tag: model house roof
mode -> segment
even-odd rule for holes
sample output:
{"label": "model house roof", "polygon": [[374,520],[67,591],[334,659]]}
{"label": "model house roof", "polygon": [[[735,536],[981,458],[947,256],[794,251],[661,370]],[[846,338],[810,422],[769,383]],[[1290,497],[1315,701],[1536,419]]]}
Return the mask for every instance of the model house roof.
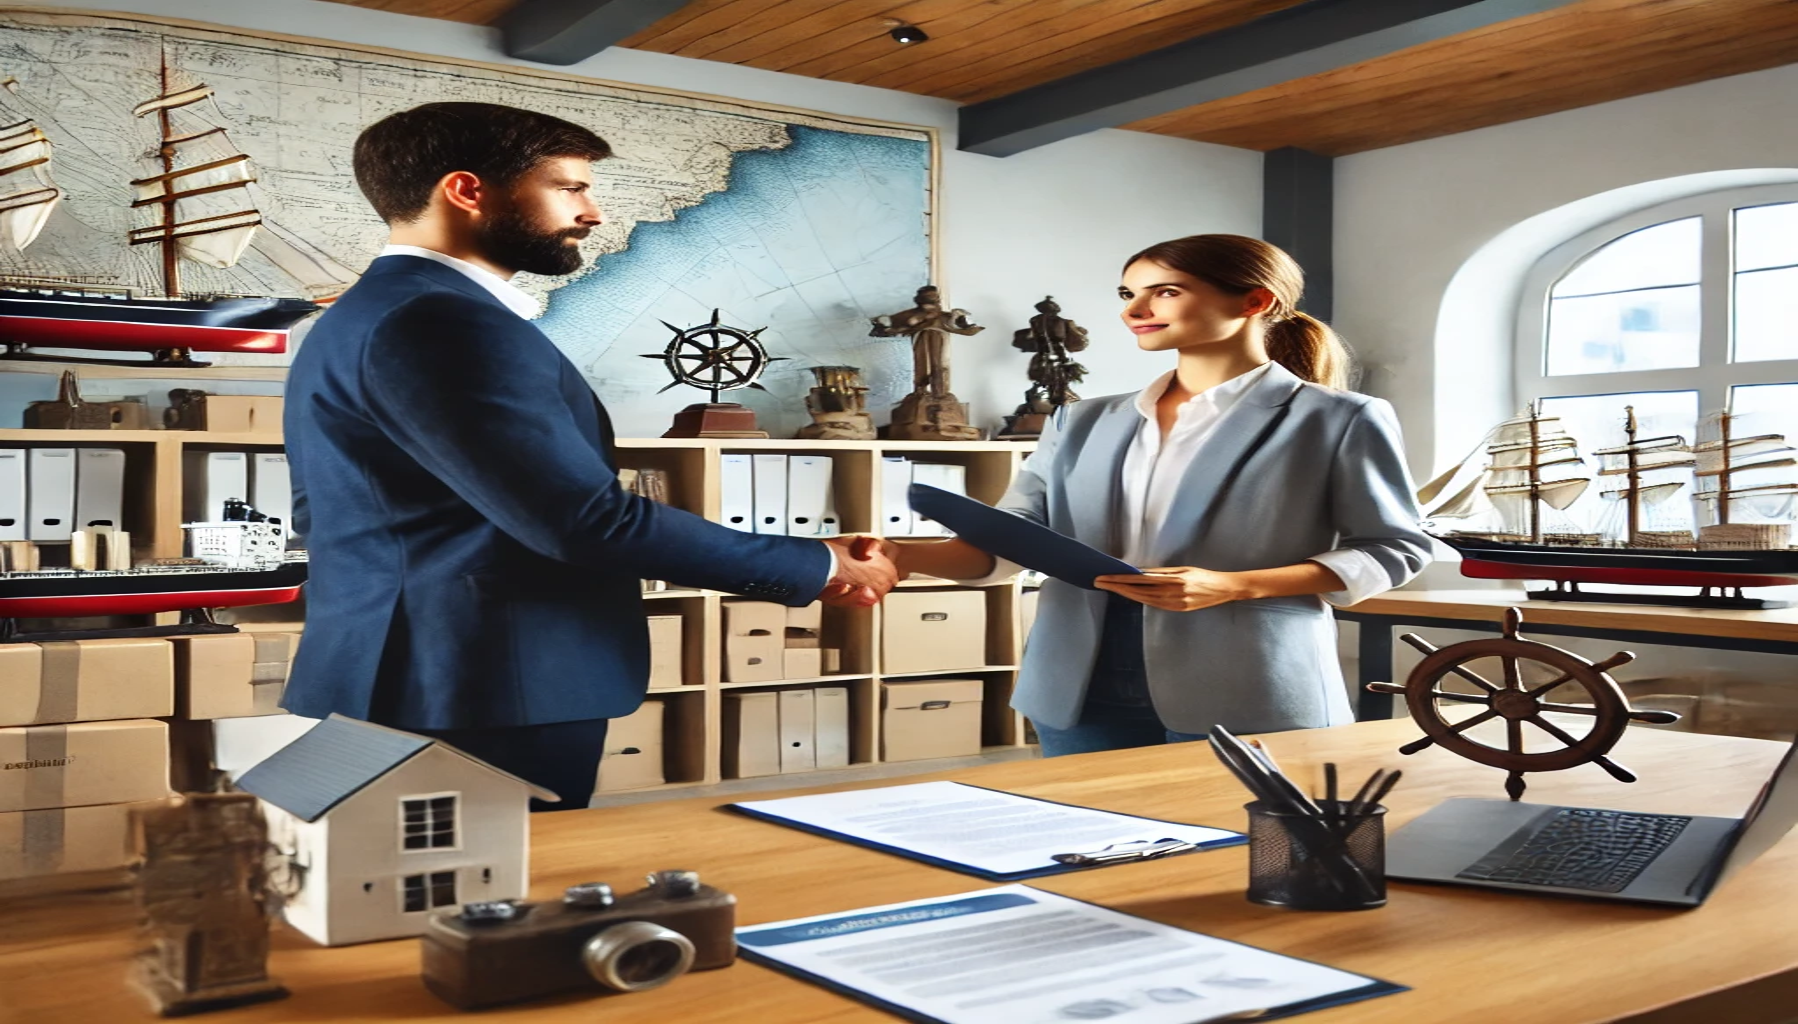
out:
{"label": "model house roof", "polygon": [[315,821],[338,804],[435,744],[525,787],[536,798],[553,801],[559,799],[555,794],[434,739],[334,714],[241,775],[236,786],[307,822]]}

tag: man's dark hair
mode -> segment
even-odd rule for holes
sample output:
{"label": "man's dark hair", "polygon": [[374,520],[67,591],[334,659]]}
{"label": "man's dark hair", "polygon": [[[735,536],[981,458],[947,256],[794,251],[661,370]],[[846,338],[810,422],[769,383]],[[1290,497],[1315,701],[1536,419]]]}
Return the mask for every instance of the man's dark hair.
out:
{"label": "man's dark hair", "polygon": [[492,185],[506,186],[547,158],[580,157],[595,161],[611,156],[611,147],[596,134],[569,121],[532,111],[495,104],[472,102],[436,102],[392,114],[362,131],[354,145],[353,168],[358,187],[387,224],[415,221],[427,208],[434,186],[448,174],[463,170]]}

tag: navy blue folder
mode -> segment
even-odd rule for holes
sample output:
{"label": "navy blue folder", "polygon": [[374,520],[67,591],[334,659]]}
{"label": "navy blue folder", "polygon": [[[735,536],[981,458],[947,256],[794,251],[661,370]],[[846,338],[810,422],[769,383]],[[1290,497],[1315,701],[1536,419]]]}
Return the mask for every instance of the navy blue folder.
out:
{"label": "navy blue folder", "polygon": [[914,483],[908,489],[909,502],[914,511],[947,527],[961,539],[986,552],[1085,589],[1094,590],[1093,579],[1101,575],[1140,574],[1139,568],[1027,519],[940,488]]}

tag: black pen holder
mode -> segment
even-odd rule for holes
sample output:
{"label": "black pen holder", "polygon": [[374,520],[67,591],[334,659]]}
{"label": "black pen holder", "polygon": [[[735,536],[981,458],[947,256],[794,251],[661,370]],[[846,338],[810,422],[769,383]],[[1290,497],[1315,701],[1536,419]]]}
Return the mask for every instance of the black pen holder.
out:
{"label": "black pen holder", "polygon": [[1347,820],[1347,802],[1317,800],[1326,817],[1322,818],[1270,807],[1259,801],[1248,804],[1249,876],[1247,899],[1251,902],[1300,910],[1334,911],[1372,909],[1386,904],[1384,864],[1384,806],[1374,806]]}

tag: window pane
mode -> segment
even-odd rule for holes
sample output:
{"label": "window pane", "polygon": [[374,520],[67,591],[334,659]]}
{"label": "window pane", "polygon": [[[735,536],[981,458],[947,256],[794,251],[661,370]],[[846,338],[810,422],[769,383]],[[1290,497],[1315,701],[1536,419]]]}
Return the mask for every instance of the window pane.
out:
{"label": "window pane", "polygon": [[1735,269],[1739,271],[1798,265],[1798,203],[1781,203],[1735,210]]}
{"label": "window pane", "polygon": [[405,876],[403,883],[404,900],[403,907],[405,912],[418,912],[428,909],[426,898],[425,877],[421,875]]}
{"label": "window pane", "polygon": [[1695,216],[1642,229],[1616,239],[1596,250],[1556,283],[1551,294],[1558,298],[1676,285],[1697,284],[1701,278],[1702,218]]}
{"label": "window pane", "polygon": [[[1623,445],[1628,438],[1625,431],[1626,409],[1633,408],[1637,423],[1637,440],[1678,434],[1689,442],[1694,438],[1699,420],[1698,393],[1694,390],[1548,398],[1541,400],[1543,414],[1561,418],[1561,427],[1577,441],[1579,453],[1588,460],[1594,481],[1564,513],[1568,521],[1556,528],[1620,539],[1627,531],[1627,513],[1621,501],[1605,498],[1604,492],[1618,490],[1618,477],[1595,475],[1603,460],[1591,457],[1594,451]],[[1684,486],[1664,501],[1645,509],[1641,525],[1644,530],[1673,531],[1693,529],[1689,470],[1682,474],[1657,474],[1643,482],[1651,485],[1678,479]]]}
{"label": "window pane", "polygon": [[1700,287],[1694,286],[1649,289],[1583,297],[1551,299],[1549,312],[1547,374],[1555,375],[1615,372],[1694,366],[1699,364]]}
{"label": "window pane", "polygon": [[1798,268],[1784,268],[1740,273],[1736,275],[1734,300],[1735,360],[1741,362],[1798,358]]}

